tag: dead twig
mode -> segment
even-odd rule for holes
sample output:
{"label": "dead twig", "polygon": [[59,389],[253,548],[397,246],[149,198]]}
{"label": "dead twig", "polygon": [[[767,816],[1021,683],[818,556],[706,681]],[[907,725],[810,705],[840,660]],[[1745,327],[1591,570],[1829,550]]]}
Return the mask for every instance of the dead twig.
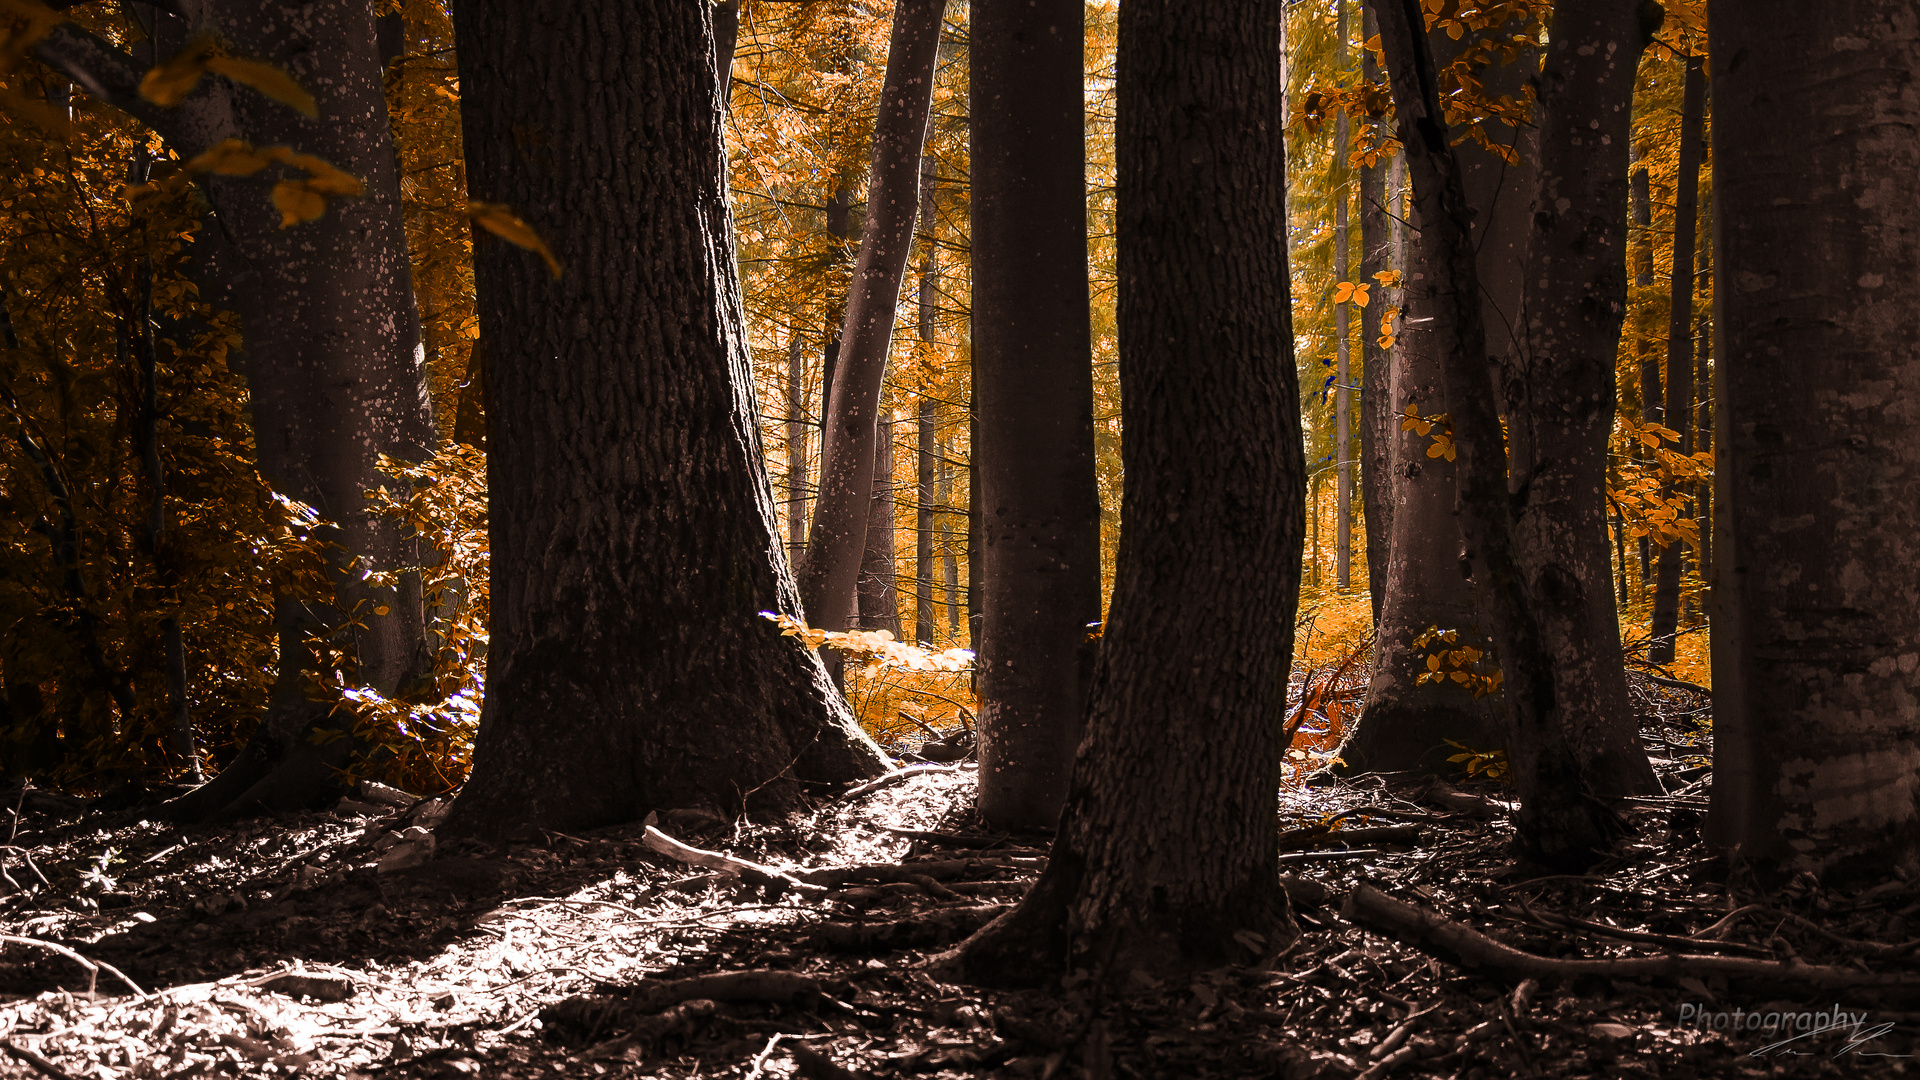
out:
{"label": "dead twig", "polygon": [[823,887],[799,879],[783,871],[749,862],[721,853],[692,847],[672,838],[651,825],[646,825],[642,842],[649,849],[684,862],[736,875],[749,882],[761,885],[775,885],[801,892],[820,893],[826,891]]}
{"label": "dead twig", "polygon": [[91,960],[62,945],[37,939],[0,934],[0,943],[16,943],[46,949],[67,957],[78,963],[89,972],[90,980],[88,994],[95,992],[99,972],[103,970],[112,975],[130,988],[135,995],[145,997],[146,993],[126,975],[111,965],[104,962]]}
{"label": "dead twig", "polygon": [[841,795],[840,799],[850,799],[862,796],[907,780],[920,774],[953,772],[959,769],[959,765],[915,765],[899,769],[849,790]]}

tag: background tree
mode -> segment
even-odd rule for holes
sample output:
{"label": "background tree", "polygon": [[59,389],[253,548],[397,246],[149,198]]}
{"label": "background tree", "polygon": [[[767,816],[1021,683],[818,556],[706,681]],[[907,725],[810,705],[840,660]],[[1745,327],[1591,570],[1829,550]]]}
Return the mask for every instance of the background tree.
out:
{"label": "background tree", "polygon": [[1044,4],[985,3],[974,10],[970,42],[974,412],[980,429],[974,456],[982,510],[982,548],[976,556],[979,580],[980,813],[996,827],[1048,827],[1057,820],[1082,728],[1084,664],[1089,624],[1100,621],[1099,499],[1095,483],[1086,227],[1083,16],[1081,0],[1051,0]]}
{"label": "background tree", "polygon": [[[559,14],[511,3],[467,2],[457,9],[468,169],[475,194],[518,207],[572,268],[558,280],[523,252],[494,245],[479,251],[475,270],[494,393],[488,444],[494,605],[490,681],[470,778],[445,828],[478,836],[525,824],[578,828],[633,817],[655,806],[788,806],[801,780],[844,781],[885,767],[874,745],[854,727],[815,657],[756,615],[764,607],[792,613],[796,600],[778,543],[751,392],[725,192],[712,17],[708,6],[663,2],[578,4]],[[524,152],[527,131],[538,132],[538,155]]]}
{"label": "background tree", "polygon": [[1278,875],[1275,828],[1281,710],[1298,586],[1305,482],[1287,306],[1284,146],[1279,128],[1281,12],[1278,6],[1129,0],[1120,9],[1118,176],[1121,365],[1126,438],[1125,545],[1089,702],[1089,723],[1048,869],[1020,905],[961,946],[951,961],[968,979],[1033,983],[1079,967],[1102,979],[1213,967],[1276,947],[1295,933]]}
{"label": "background tree", "polygon": [[1710,838],[1771,869],[1812,871],[1824,880],[1884,880],[1890,866],[1912,868],[1920,851],[1920,818],[1913,796],[1916,733],[1912,704],[1920,685],[1920,605],[1910,573],[1920,522],[1920,442],[1907,385],[1919,368],[1920,312],[1902,285],[1920,278],[1920,102],[1920,43],[1909,7],[1880,0],[1855,0],[1810,8],[1773,2],[1711,5],[1715,159],[1724,166],[1717,185],[1718,261],[1731,287],[1718,292],[1715,324],[1724,363],[1716,368],[1718,473],[1714,659],[1715,772]]}

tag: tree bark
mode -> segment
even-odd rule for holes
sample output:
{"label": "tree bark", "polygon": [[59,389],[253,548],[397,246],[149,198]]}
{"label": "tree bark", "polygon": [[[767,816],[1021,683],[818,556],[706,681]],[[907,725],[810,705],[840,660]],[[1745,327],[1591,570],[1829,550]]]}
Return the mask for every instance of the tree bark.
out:
{"label": "tree bark", "polygon": [[553,10],[501,0],[466,0],[457,9],[469,182],[475,197],[515,207],[568,266],[558,281],[523,250],[484,243],[476,253],[476,287],[495,391],[488,441],[493,610],[488,690],[469,779],[443,829],[454,835],[495,838],[528,826],[573,830],[636,818],[653,808],[788,809],[804,781],[845,782],[884,770],[880,751],[854,724],[815,656],[756,614],[763,609],[797,612],[797,595],[781,554],[770,487],[763,461],[731,239],[710,5],[663,0],[593,0]]}
{"label": "tree bark", "polygon": [[[1392,304],[1393,291],[1373,277],[1388,268],[1393,255],[1386,167],[1377,163],[1360,169],[1360,215],[1361,249],[1359,281],[1372,284],[1376,302],[1364,310],[1361,333],[1361,406],[1360,410],[1361,490],[1371,607],[1377,631],[1384,601],[1394,502],[1391,490],[1391,450],[1394,426],[1391,419],[1389,351],[1380,345],[1379,319]],[[1382,78],[1371,49],[1362,49],[1362,79],[1369,85]],[[1375,36],[1371,12],[1363,11],[1363,40]],[[1384,127],[1386,119],[1376,121]]]}
{"label": "tree bark", "polygon": [[[1679,434],[1677,452],[1690,455],[1693,385],[1693,300],[1695,285],[1694,263],[1699,173],[1701,164],[1705,101],[1705,57],[1695,56],[1686,59],[1685,67],[1676,200],[1670,312],[1667,347],[1665,425]],[[1652,663],[1667,664],[1674,660],[1679,611],[1680,587],[1685,545],[1673,541],[1660,549],[1656,570],[1648,658]],[[1662,492],[1669,501],[1681,494],[1669,483]]]}
{"label": "tree bark", "polygon": [[979,810],[992,827],[1049,827],[1057,820],[1083,724],[1082,658],[1089,624],[1100,620],[1099,506],[1095,474],[1084,170],[1084,32],[1081,0],[1037,0],[1028,4],[987,3],[972,12],[970,74],[974,407],[979,426],[973,481],[980,491],[983,547],[972,553],[978,581]]}
{"label": "tree bark", "polygon": [[788,494],[786,508],[789,564],[796,567],[802,562],[806,549],[806,536],[808,472],[808,433],[805,412],[809,395],[805,392],[804,339],[795,331],[789,341],[786,395],[787,410],[786,429],[786,449],[788,464]]}
{"label": "tree bark", "polygon": [[[1514,510],[1507,488],[1503,442],[1496,410],[1487,391],[1485,334],[1471,234],[1471,216],[1439,107],[1434,60],[1425,40],[1420,0],[1378,0],[1374,5],[1409,163],[1423,240],[1444,256],[1444,273],[1435,274],[1432,322],[1425,327],[1439,355],[1456,451],[1457,509],[1466,550],[1500,656],[1508,707],[1508,756],[1521,806],[1516,818],[1516,841],[1523,856],[1553,867],[1589,866],[1617,835],[1618,817],[1591,795],[1565,726],[1566,703],[1559,701],[1552,656],[1540,619],[1541,598],[1516,558]],[[1590,14],[1579,0],[1565,0],[1556,6],[1552,56],[1570,50],[1577,33],[1572,18]],[[1543,176],[1551,143],[1543,138]]]}
{"label": "tree bark", "polygon": [[895,537],[897,504],[894,479],[895,463],[892,440],[893,414],[891,410],[883,410],[876,428],[875,453],[868,517],[857,592],[858,625],[865,630],[887,630],[897,641],[901,636],[897,583]]}
{"label": "tree bark", "polygon": [[[1335,587],[1343,591],[1351,588],[1353,456],[1352,450],[1351,343],[1351,301],[1335,305],[1334,461],[1336,486],[1335,515]],[[1336,196],[1333,244],[1334,275],[1336,282],[1349,282],[1351,233],[1349,209],[1352,177],[1347,162],[1350,145],[1348,113],[1343,108],[1336,113],[1332,163]],[[1349,25],[1346,0],[1337,0],[1335,70],[1345,76]]]}
{"label": "tree bark", "polygon": [[1555,687],[1557,722],[1582,762],[1582,774],[1592,793],[1605,798],[1661,791],[1639,739],[1637,718],[1627,692],[1607,541],[1606,469],[1616,398],[1615,367],[1626,300],[1626,158],[1637,58],[1646,41],[1634,0],[1570,0],[1555,8],[1547,59],[1539,83],[1540,161],[1525,303],[1525,338],[1517,359],[1526,394],[1510,418],[1516,446],[1527,450],[1508,485],[1518,497],[1517,554],[1531,589]]}
{"label": "tree bark", "polygon": [[1127,483],[1117,581],[1089,700],[1089,726],[1048,868],[1021,905],[958,948],[949,961],[966,979],[1029,984],[1082,968],[1102,982],[1215,967],[1276,950],[1296,934],[1278,876],[1276,814],[1284,692],[1299,583],[1305,485],[1286,273],[1279,5],[1129,0],[1120,7],[1117,136],[1120,370]]}
{"label": "tree bark", "polygon": [[1889,0],[1851,0],[1812,7],[1767,1],[1712,4],[1716,261],[1717,545],[1713,649],[1716,759],[1708,837],[1771,870],[1812,872],[1827,884],[1886,880],[1889,868],[1920,868],[1920,720],[1920,592],[1912,571],[1920,529],[1920,423],[1911,406],[1920,368],[1920,314],[1909,289],[1920,273],[1920,42],[1910,5]]}
{"label": "tree bark", "polygon": [[[949,639],[957,643],[960,639],[960,612],[962,608],[962,595],[959,583],[959,560],[955,548],[955,536],[950,528],[943,526],[938,530],[943,551],[940,556]],[[938,501],[942,512],[952,513],[955,469],[951,460],[951,445],[944,439],[940,442],[939,485]]]}
{"label": "tree bark", "polygon": [[934,510],[936,494],[936,423],[938,406],[932,399],[921,401],[918,412],[916,454],[915,603],[915,641],[925,647],[932,647],[936,618],[934,600]]}
{"label": "tree bark", "polygon": [[806,560],[799,569],[799,582],[809,621],[822,629],[846,626],[860,573],[872,492],[878,412],[899,294],[912,243],[918,200],[919,162],[926,129],[944,0],[899,0],[895,7],[893,31],[875,128],[866,217],[825,411],[819,485]]}

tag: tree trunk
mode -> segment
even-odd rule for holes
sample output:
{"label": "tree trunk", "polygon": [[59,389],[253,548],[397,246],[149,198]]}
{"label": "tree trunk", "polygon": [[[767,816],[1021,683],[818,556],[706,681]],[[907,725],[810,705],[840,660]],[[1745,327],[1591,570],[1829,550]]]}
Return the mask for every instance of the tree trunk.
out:
{"label": "tree trunk", "polygon": [[1082,657],[1089,624],[1101,619],[1099,507],[1095,474],[1084,170],[1083,14],[1081,0],[1037,0],[1027,4],[989,3],[974,10],[970,42],[974,405],[979,425],[973,480],[981,493],[983,547],[973,554],[979,585],[979,812],[994,827],[1050,827],[1058,817],[1083,723]]}
{"label": "tree trunk", "polygon": [[[804,781],[841,782],[881,772],[885,758],[853,723],[815,656],[757,615],[762,609],[796,612],[798,599],[781,554],[755,410],[728,210],[710,5],[663,0],[599,0],[545,9],[502,0],[464,0],[457,9],[469,183],[475,197],[515,207],[568,266],[558,281],[525,252],[500,243],[479,245],[474,276],[495,391],[488,443],[493,607],[488,690],[469,779],[444,829],[457,836],[496,837],[527,826],[572,830],[637,818],[653,808],[788,809]],[[525,153],[527,131],[539,132],[539,155]]]}
{"label": "tree trunk", "polygon": [[899,294],[912,242],[917,208],[920,154],[925,136],[944,0],[899,0],[895,7],[892,37],[875,129],[865,225],[841,334],[824,423],[819,483],[807,557],[799,569],[799,583],[810,623],[834,630],[846,624],[861,569],[872,492],[878,412]]}
{"label": "tree trunk", "polygon": [[808,473],[808,433],[805,412],[809,395],[805,392],[803,338],[795,331],[789,341],[786,395],[787,408],[786,431],[786,449],[788,465],[788,493],[786,509],[789,561],[792,566],[800,565],[806,550],[806,536]]}
{"label": "tree trunk", "polygon": [[[1389,351],[1379,344],[1383,333],[1378,322],[1392,304],[1393,291],[1373,276],[1390,268],[1392,231],[1386,167],[1377,163],[1360,169],[1360,225],[1361,235],[1360,282],[1372,284],[1376,301],[1363,311],[1361,333],[1361,407],[1360,412],[1361,492],[1371,605],[1376,631],[1380,622],[1385,593],[1394,502],[1391,491],[1391,449],[1393,437]],[[1371,49],[1362,49],[1362,78],[1367,85],[1379,81],[1380,73]],[[1375,37],[1371,11],[1363,11],[1363,39]]]}
{"label": "tree trunk", "polygon": [[[1471,219],[1445,125],[1440,116],[1433,58],[1422,33],[1421,0],[1380,0],[1374,5],[1411,172],[1423,241],[1444,256],[1445,273],[1435,274],[1432,322],[1425,327],[1440,358],[1456,451],[1457,507],[1466,549],[1500,655],[1509,713],[1509,761],[1521,806],[1516,818],[1516,839],[1522,855],[1553,867],[1589,866],[1617,835],[1618,817],[1591,795],[1565,724],[1566,703],[1558,699],[1553,659],[1540,614],[1543,599],[1517,561],[1513,509],[1507,489],[1499,419],[1487,390],[1485,335],[1471,232]],[[1579,0],[1565,0],[1556,7],[1551,64],[1565,58],[1576,38],[1586,40],[1574,19],[1591,14]],[[1546,175],[1551,139],[1542,139],[1544,185]],[[1530,401],[1543,399],[1537,383]]]}
{"label": "tree trunk", "polygon": [[1529,453],[1508,484],[1520,496],[1516,555],[1530,586],[1554,679],[1557,722],[1582,762],[1582,774],[1592,793],[1607,798],[1661,791],[1639,739],[1637,717],[1627,693],[1606,530],[1606,470],[1616,397],[1615,368],[1626,298],[1626,157],[1637,53],[1645,45],[1634,0],[1563,0],[1553,17],[1548,55],[1539,86],[1540,164],[1528,274],[1521,376],[1528,391],[1509,423]]}
{"label": "tree trunk", "polygon": [[1088,705],[1089,726],[1048,868],[1023,903],[961,946],[949,959],[965,978],[991,983],[1033,983],[1083,968],[1098,982],[1122,982],[1138,970],[1164,977],[1269,955],[1296,934],[1279,880],[1275,826],[1285,688],[1299,582],[1305,484],[1284,248],[1284,154],[1281,130],[1280,5],[1129,0],[1120,9],[1118,72],[1119,335],[1126,483],[1118,576]]}
{"label": "tree trunk", "polygon": [[915,602],[915,641],[925,647],[932,647],[935,637],[936,616],[934,602],[934,511],[936,495],[936,423],[938,406],[932,399],[921,401],[918,412],[916,455]]}
{"label": "tree trunk", "polygon": [[[956,643],[960,640],[960,612],[963,605],[958,572],[959,560],[955,550],[955,537],[949,528],[942,526],[939,531],[942,548],[941,563],[949,639]],[[955,469],[951,460],[951,447],[949,441],[942,439],[940,446],[939,479],[939,505],[943,513],[951,513],[953,496]]]}
{"label": "tree trunk", "polygon": [[[1668,331],[1665,425],[1679,434],[1677,453],[1691,454],[1694,262],[1698,184],[1702,152],[1705,100],[1704,56],[1693,56],[1686,59],[1676,198],[1670,317]],[[1684,545],[1673,541],[1659,550],[1647,658],[1658,665],[1674,661]],[[1683,495],[1669,483],[1662,493],[1669,501]]]}
{"label": "tree trunk", "polygon": [[893,415],[892,410],[882,410],[876,429],[875,454],[868,517],[857,592],[858,625],[865,630],[886,630],[899,640],[901,633],[897,587],[895,540],[896,519],[895,466],[892,439]]}
{"label": "tree trunk", "polygon": [[1914,798],[1920,743],[1920,604],[1913,576],[1920,525],[1920,419],[1913,411],[1913,386],[1920,372],[1920,316],[1909,287],[1920,275],[1920,125],[1920,45],[1910,5],[1894,0],[1853,0],[1813,6],[1766,1],[1713,4],[1713,124],[1717,241],[1717,526],[1719,534],[1713,647],[1716,760],[1708,836],[1770,870],[1811,872],[1830,885],[1886,881],[1890,870],[1920,869],[1920,809]]}
{"label": "tree trunk", "polygon": [[[1352,455],[1351,340],[1351,301],[1335,305],[1334,461],[1336,478],[1335,523],[1335,587],[1343,592],[1351,587],[1352,521]],[[1351,233],[1349,215],[1351,172],[1346,161],[1350,148],[1348,113],[1343,108],[1336,113],[1332,160],[1333,186],[1336,196],[1333,247],[1334,275],[1336,282],[1349,282]],[[1349,29],[1347,0],[1337,0],[1335,70],[1343,76],[1346,70]]]}

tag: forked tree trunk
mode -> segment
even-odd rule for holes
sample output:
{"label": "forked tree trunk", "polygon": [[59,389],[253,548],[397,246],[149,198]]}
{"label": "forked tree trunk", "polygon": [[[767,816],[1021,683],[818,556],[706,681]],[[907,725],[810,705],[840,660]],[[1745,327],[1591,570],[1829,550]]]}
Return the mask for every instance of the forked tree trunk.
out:
{"label": "forked tree trunk", "polygon": [[818,491],[806,559],[798,574],[809,622],[825,630],[846,625],[861,570],[872,492],[878,413],[899,295],[914,234],[921,155],[927,123],[944,0],[901,0],[895,5],[892,37],[875,126],[866,218],[826,404]]}
{"label": "forked tree trunk", "polygon": [[1593,794],[1608,798],[1661,791],[1639,738],[1637,717],[1627,691],[1607,540],[1606,470],[1616,399],[1615,366],[1626,299],[1626,158],[1637,58],[1646,41],[1634,0],[1563,0],[1554,12],[1548,54],[1539,85],[1540,169],[1530,253],[1520,376],[1528,392],[1509,419],[1517,448],[1524,448],[1508,484],[1518,494],[1517,555],[1528,581],[1553,678],[1558,725],[1582,762],[1582,777]]}
{"label": "forked tree trunk", "polygon": [[[1693,300],[1695,289],[1694,259],[1699,173],[1701,164],[1705,101],[1705,57],[1696,56],[1686,59],[1676,198],[1670,317],[1668,330],[1665,426],[1679,434],[1677,453],[1691,454],[1693,379]],[[1647,658],[1658,665],[1673,662],[1685,545],[1675,540],[1659,550]],[[1685,496],[1669,483],[1662,493],[1668,499]]]}
{"label": "forked tree trunk", "polygon": [[1034,984],[1083,968],[1099,982],[1123,982],[1139,971],[1164,976],[1240,962],[1283,946],[1296,933],[1279,879],[1274,820],[1281,754],[1279,735],[1299,582],[1305,484],[1284,248],[1284,152],[1281,131],[1281,7],[1224,0],[1129,0],[1120,7],[1117,129],[1120,371],[1124,430],[1123,539],[1111,609],[1089,700],[1089,725],[1048,869],[1020,905],[961,946],[947,961],[968,980]]}
{"label": "forked tree trunk", "polygon": [[[780,546],[757,426],[728,209],[710,6],[670,0],[594,0],[549,10],[504,0],[465,0],[457,10],[469,183],[476,198],[514,207],[567,265],[559,281],[526,252],[499,243],[478,245],[475,280],[495,391],[489,424],[493,611],[488,691],[468,782],[443,829],[462,836],[499,837],[524,826],[577,829],[636,818],[654,807],[790,808],[803,781],[842,782],[883,770],[879,749],[857,729],[814,655],[757,614],[799,607]],[[525,131],[541,132],[540,156],[523,153]]]}
{"label": "forked tree trunk", "polygon": [[1889,880],[1889,872],[1920,869],[1920,807],[1914,796],[1920,734],[1920,599],[1913,576],[1920,525],[1920,418],[1912,407],[1920,366],[1920,311],[1911,292],[1920,272],[1920,50],[1911,5],[1897,0],[1854,0],[1817,5],[1748,0],[1712,4],[1717,312],[1717,559],[1713,635],[1715,759],[1709,838],[1770,870],[1807,871],[1836,886]]}
{"label": "forked tree trunk", "polygon": [[[1410,168],[1422,235],[1444,259],[1445,272],[1435,275],[1436,300],[1428,329],[1440,357],[1457,453],[1458,513],[1466,549],[1500,655],[1509,712],[1508,749],[1513,780],[1522,804],[1516,819],[1516,839],[1523,855],[1552,866],[1588,866],[1617,834],[1618,817],[1591,795],[1562,718],[1567,707],[1557,699],[1552,658],[1540,618],[1541,599],[1518,561],[1499,419],[1487,390],[1485,337],[1471,232],[1471,220],[1444,122],[1440,118],[1433,57],[1424,38],[1421,0],[1378,0],[1375,9]],[[1554,54],[1571,49],[1576,26],[1559,27],[1585,6],[1577,0],[1564,0],[1555,10]]]}
{"label": "forked tree trunk", "polygon": [[991,2],[974,9],[970,40],[974,410],[979,426],[972,479],[980,494],[982,547],[971,552],[978,592],[979,810],[994,827],[1050,827],[1057,819],[1083,723],[1082,661],[1089,624],[1100,619],[1099,509],[1094,454],[1084,175],[1083,14],[1080,0],[1039,0],[1023,4]]}

